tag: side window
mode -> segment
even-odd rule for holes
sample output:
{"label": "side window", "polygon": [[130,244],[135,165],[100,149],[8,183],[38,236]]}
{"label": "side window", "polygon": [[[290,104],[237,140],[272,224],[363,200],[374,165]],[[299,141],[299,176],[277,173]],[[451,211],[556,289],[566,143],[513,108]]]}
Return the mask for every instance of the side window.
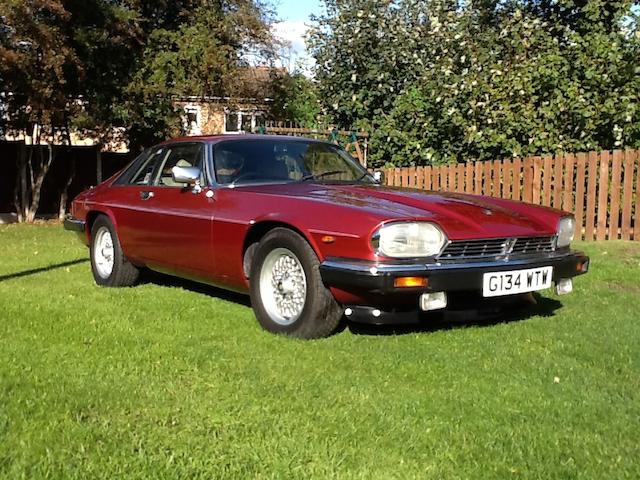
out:
{"label": "side window", "polygon": [[141,164],[136,172],[132,176],[129,183],[135,185],[149,185],[151,182],[153,172],[156,165],[164,156],[164,149],[158,149],[150,154],[148,158]]}
{"label": "side window", "polygon": [[[176,166],[181,167],[197,167],[202,170],[202,156],[203,151],[202,144],[175,144],[167,148],[168,153],[160,167],[157,171],[156,178],[153,185],[176,187],[183,187],[183,184],[177,183],[173,180],[172,168]],[[202,176],[201,174],[201,183],[205,183]]]}

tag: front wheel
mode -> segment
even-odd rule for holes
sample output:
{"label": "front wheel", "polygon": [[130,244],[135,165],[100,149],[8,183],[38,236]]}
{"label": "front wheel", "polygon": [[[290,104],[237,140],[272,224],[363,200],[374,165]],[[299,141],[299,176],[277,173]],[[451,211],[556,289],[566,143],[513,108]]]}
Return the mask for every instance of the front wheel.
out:
{"label": "front wheel", "polygon": [[304,238],[287,228],[276,228],[267,234],[259,244],[253,260],[250,275],[250,291],[252,304],[257,318],[262,327],[271,332],[284,334],[307,339],[329,336],[336,328],[342,316],[342,309],[322,282],[319,270],[319,262],[315,253]]}

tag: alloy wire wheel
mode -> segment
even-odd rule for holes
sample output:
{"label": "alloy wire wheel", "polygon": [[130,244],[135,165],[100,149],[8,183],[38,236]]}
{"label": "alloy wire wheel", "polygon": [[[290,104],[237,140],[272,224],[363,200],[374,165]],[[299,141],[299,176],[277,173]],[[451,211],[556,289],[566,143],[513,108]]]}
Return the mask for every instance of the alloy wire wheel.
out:
{"label": "alloy wire wheel", "polygon": [[268,232],[259,243],[251,263],[250,282],[251,301],[257,318],[262,327],[268,331],[308,339],[325,337],[334,332],[342,317],[342,309],[329,290],[323,283],[319,270],[320,263],[314,251],[304,238],[292,230],[279,227]]}
{"label": "alloy wire wheel", "polygon": [[304,308],[307,287],[305,273],[297,257],[289,250],[285,248],[276,248],[269,253],[264,261],[260,276],[260,293],[265,310],[276,323],[283,325],[290,325],[298,319]]}

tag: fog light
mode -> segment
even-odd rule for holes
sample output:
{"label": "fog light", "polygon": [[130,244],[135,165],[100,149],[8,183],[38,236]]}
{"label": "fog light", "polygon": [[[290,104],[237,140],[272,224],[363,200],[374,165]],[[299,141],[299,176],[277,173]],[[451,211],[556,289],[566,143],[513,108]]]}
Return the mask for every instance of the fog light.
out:
{"label": "fog light", "polygon": [[435,292],[431,293],[425,293],[421,295],[420,300],[420,306],[421,310],[426,311],[441,309],[445,308],[447,305],[447,297],[445,292]]}
{"label": "fog light", "polygon": [[405,288],[426,287],[428,284],[428,279],[424,277],[398,277],[394,279],[394,287],[399,288]]}
{"label": "fog light", "polygon": [[556,292],[559,296],[560,295],[568,294],[572,292],[572,280],[570,279],[560,279],[556,284]]}
{"label": "fog light", "polygon": [[381,311],[377,309],[375,309],[372,311],[372,315],[375,317],[380,317],[381,313]]}
{"label": "fog light", "polygon": [[350,308],[346,308],[344,312],[345,315],[347,316],[351,316],[353,314],[353,310]]}

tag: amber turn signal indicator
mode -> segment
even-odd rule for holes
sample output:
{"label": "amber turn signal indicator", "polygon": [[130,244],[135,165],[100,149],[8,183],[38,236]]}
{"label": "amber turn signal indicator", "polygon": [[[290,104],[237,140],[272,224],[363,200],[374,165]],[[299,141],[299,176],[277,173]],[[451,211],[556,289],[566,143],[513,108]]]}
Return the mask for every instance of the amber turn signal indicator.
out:
{"label": "amber turn signal indicator", "polygon": [[321,237],[321,241],[324,243],[328,243],[327,244],[335,242],[335,240],[336,240],[334,236],[330,236],[329,235]]}
{"label": "amber turn signal indicator", "polygon": [[394,287],[399,288],[405,288],[426,287],[428,284],[428,279],[424,277],[398,277],[394,279]]}

